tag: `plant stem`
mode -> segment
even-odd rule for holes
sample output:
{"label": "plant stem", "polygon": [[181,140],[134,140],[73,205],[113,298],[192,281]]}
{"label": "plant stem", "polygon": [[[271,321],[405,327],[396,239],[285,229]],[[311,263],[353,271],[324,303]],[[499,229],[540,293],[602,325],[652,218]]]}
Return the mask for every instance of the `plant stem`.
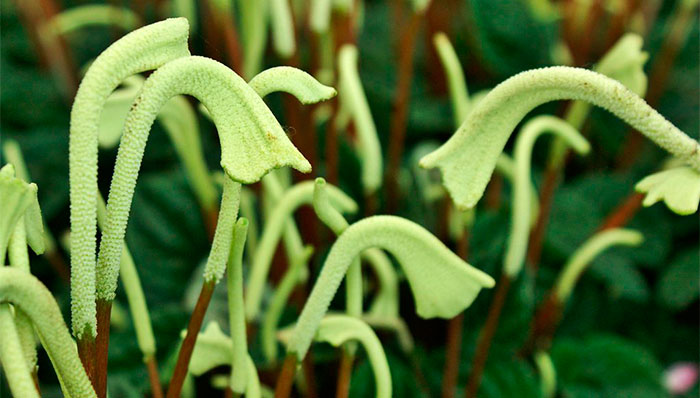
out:
{"label": "plant stem", "polygon": [[353,366],[354,362],[354,354],[349,353],[347,349],[343,348],[340,361],[338,375],[336,393],[336,398],[348,398],[349,396],[350,384],[352,373]]}
{"label": "plant stem", "polygon": [[479,336],[470,374],[465,390],[465,398],[475,398],[479,389],[483,373],[488,356],[493,337],[494,337],[510,286],[512,281],[505,273],[502,273],[496,289],[494,297],[490,307],[486,322]]}
{"label": "plant stem", "polygon": [[[464,314],[462,313],[449,320],[447,329],[446,356],[442,384],[442,398],[454,398],[458,380],[459,367],[464,319]],[[460,237],[457,243],[457,253],[462,259],[466,260],[468,252],[469,235],[466,230]]]}
{"label": "plant stem", "polygon": [[86,333],[82,337],[77,339],[77,345],[79,357],[87,375],[93,386],[93,388],[96,384],[95,377],[95,354],[96,350],[95,345],[95,338]]}
{"label": "plant stem", "polygon": [[107,390],[108,346],[109,348],[110,324],[112,302],[106,300],[96,299],[97,319],[97,333],[95,350],[95,356],[96,360],[95,367],[95,378],[93,383],[98,398],[106,398]]}
{"label": "plant stem", "polygon": [[289,398],[293,384],[297,365],[297,359],[294,353],[287,355],[283,363],[277,382],[275,390],[274,398]]}
{"label": "plant stem", "polygon": [[219,210],[217,206],[213,206],[215,207],[211,209],[206,209],[202,208],[201,211],[204,224],[209,242],[212,242],[216,228],[218,217]]}
{"label": "plant stem", "polygon": [[[316,390],[313,355],[310,351],[306,356],[302,362],[303,375],[305,380],[306,388],[306,398],[315,398],[319,396]],[[309,295],[305,293],[306,297]],[[303,290],[306,292],[306,289]]]}
{"label": "plant stem", "polygon": [[388,213],[394,213],[398,207],[399,194],[398,177],[404,146],[407,123],[408,107],[410,100],[410,91],[414,68],[413,59],[416,38],[424,15],[420,13],[412,13],[409,21],[402,30],[399,50],[398,69],[398,78],[391,117],[389,147],[389,159],[386,176],[387,198],[387,207]]}
{"label": "plant stem", "polygon": [[167,393],[167,398],[179,398],[181,391],[189,365],[190,360],[198,334],[201,328],[202,322],[213,293],[215,285],[214,280],[203,284],[197,302],[190,318],[186,334],[179,351],[176,365],[170,383]]}
{"label": "plant stem", "polygon": [[526,266],[532,271],[536,272],[538,268],[541,255],[545,232],[548,224],[555,191],[559,183],[560,175],[560,170],[558,167],[548,166],[545,171],[544,178],[541,189],[540,196],[540,202],[539,207],[540,211],[535,225],[530,235]]}
{"label": "plant stem", "polygon": [[152,394],[152,398],[163,398],[163,392],[160,380],[157,362],[155,356],[151,356],[145,360],[148,371]]}
{"label": "plant stem", "polygon": [[[553,288],[547,294],[545,299],[539,306],[535,313],[532,323],[532,328],[529,336],[520,352],[520,356],[527,357],[538,350],[548,351],[552,340],[561,320],[564,308],[561,302],[556,298]],[[598,229],[598,231],[622,227],[627,224],[641,207],[644,196],[643,194],[633,192],[609,214]]]}
{"label": "plant stem", "polygon": [[68,284],[70,283],[70,271],[65,260],[57,248],[55,250],[45,253],[47,260],[51,266],[60,278],[62,280]]}

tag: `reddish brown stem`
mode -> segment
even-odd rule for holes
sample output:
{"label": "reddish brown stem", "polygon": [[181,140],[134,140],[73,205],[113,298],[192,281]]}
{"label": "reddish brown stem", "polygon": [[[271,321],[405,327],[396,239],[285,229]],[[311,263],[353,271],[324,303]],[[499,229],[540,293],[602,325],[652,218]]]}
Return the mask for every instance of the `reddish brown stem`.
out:
{"label": "reddish brown stem", "polygon": [[108,352],[110,332],[110,323],[112,302],[98,299],[96,302],[97,314],[96,360],[95,369],[95,392],[99,398],[106,398],[107,384]]}
{"label": "reddish brown stem", "polygon": [[277,382],[275,390],[274,398],[289,398],[291,393],[292,388],[297,365],[297,360],[295,354],[288,354],[283,363]]}
{"label": "reddish brown stem", "polygon": [[342,351],[339,367],[336,391],[336,398],[349,398],[350,383],[351,379],[354,360],[354,356],[350,354],[344,349]]}
{"label": "reddish brown stem", "polygon": [[491,179],[487,187],[485,196],[486,208],[495,211],[499,209],[501,202],[501,197],[503,189],[503,177],[499,174],[494,174]]}
{"label": "reddish brown stem", "polygon": [[442,398],[454,398],[458,379],[459,363],[464,317],[462,313],[448,321],[446,349],[446,356],[442,382]]}
{"label": "reddish brown stem", "polygon": [[218,215],[219,211],[218,206],[214,206],[212,209],[208,210],[202,209],[201,211],[204,224],[209,241],[212,243],[218,220]]}
{"label": "reddish brown stem", "polygon": [[325,149],[325,155],[326,177],[329,183],[336,185],[338,184],[338,130],[336,125],[338,106],[338,98],[332,100],[332,115],[326,126]]}
{"label": "reddish brown stem", "polygon": [[[314,364],[312,352],[308,352],[303,361],[302,362],[303,375],[305,380],[306,388],[306,398],[315,398],[319,396],[316,390],[315,374],[314,369]],[[308,295],[306,289],[304,289],[304,295],[307,296]]]}
{"label": "reddish brown stem", "polygon": [[176,364],[167,393],[167,398],[179,398],[181,391],[189,365],[190,360],[198,334],[201,328],[204,316],[212,296],[215,286],[215,282],[205,282],[202,287],[200,294],[190,319],[185,337],[180,348]]}
{"label": "reddish brown stem", "polygon": [[[527,357],[538,349],[548,350],[555,333],[560,323],[563,313],[563,304],[557,300],[552,287],[546,297],[548,297],[539,305],[532,322],[532,328],[529,336],[520,353],[522,357]],[[634,192],[611,212],[601,225],[598,231],[622,227],[627,224],[641,207],[642,202],[644,195]]]}
{"label": "reddish brown stem", "polygon": [[84,333],[83,337],[77,339],[77,345],[79,357],[85,370],[85,371],[93,386],[93,388],[96,384],[95,379],[95,340],[92,336],[88,337],[87,333]]}
{"label": "reddish brown stem", "polygon": [[[446,356],[442,384],[442,398],[454,398],[458,380],[459,366],[464,318],[463,313],[451,319],[448,321],[446,348]],[[460,237],[457,243],[457,254],[463,259],[467,260],[469,235],[466,231]]]}
{"label": "reddish brown stem", "polygon": [[163,398],[163,390],[161,385],[160,380],[157,361],[154,355],[146,359],[146,363],[152,394],[152,398]]}
{"label": "reddish brown stem", "polygon": [[413,59],[416,39],[422,19],[422,14],[413,12],[401,35],[398,64],[398,78],[391,117],[388,162],[385,185],[387,189],[387,208],[389,213],[394,213],[398,207],[399,194],[398,177],[404,147],[408,112],[408,107],[410,100],[410,91],[414,68]]}
{"label": "reddish brown stem", "polygon": [[511,283],[511,279],[505,273],[501,275],[493,300],[491,304],[486,322],[479,336],[470,374],[467,383],[465,390],[465,398],[475,398],[477,395],[493,338],[495,334]]}
{"label": "reddish brown stem", "polygon": [[242,65],[241,48],[235,22],[235,18],[229,14],[220,16],[219,20],[219,24],[224,33],[224,42],[228,58],[228,64],[238,75],[242,74]]}
{"label": "reddish brown stem", "polygon": [[62,280],[68,284],[70,283],[70,270],[59,250],[55,248],[55,250],[45,253],[47,260],[51,266],[57,274]]}

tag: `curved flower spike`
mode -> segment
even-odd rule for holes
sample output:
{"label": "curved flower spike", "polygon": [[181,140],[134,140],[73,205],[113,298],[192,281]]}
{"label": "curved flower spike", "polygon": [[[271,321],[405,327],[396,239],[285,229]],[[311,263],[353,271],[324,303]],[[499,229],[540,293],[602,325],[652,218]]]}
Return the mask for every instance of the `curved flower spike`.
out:
{"label": "curved flower spike", "polygon": [[405,272],[415,299],[418,315],[425,318],[439,317],[451,318],[469,306],[483,287],[494,287],[495,282],[490,276],[463,261],[434,236],[422,227],[408,220],[393,216],[374,216],[359,221],[345,230],[332,247],[319,276],[299,318],[287,350],[301,359],[305,356],[316,330],[353,259],[362,251],[371,247],[383,248],[395,256]]}
{"label": "curved flower spike", "polygon": [[284,59],[290,58],[296,50],[295,35],[292,14],[288,0],[269,0],[270,4],[270,11],[273,46],[277,55]]}
{"label": "curved flower spike", "polygon": [[331,11],[333,0],[312,0],[311,2],[309,14],[309,24],[312,31],[318,34],[328,31],[331,17]]}
{"label": "curved flower spike", "polygon": [[567,67],[550,67],[520,73],[497,86],[473,109],[455,135],[436,151],[421,159],[421,166],[427,168],[439,168],[442,172],[444,183],[457,205],[462,209],[474,207],[482,195],[495,166],[496,160],[513,130],[523,117],[536,106],[553,100],[572,99],[587,101],[610,111],[644,134],[657,144],[695,169],[700,170],[700,145],[677,128],[644,102],[644,100],[616,81],[600,74],[583,69]]}
{"label": "curved flower spike", "polygon": [[[108,201],[108,221],[102,238],[98,263],[98,296],[109,300],[113,297],[116,286],[121,241],[123,240],[139,168],[151,126],[161,107],[175,95],[188,94],[198,98],[210,112],[219,132],[222,149],[221,165],[230,178],[241,183],[254,183],[272,169],[289,165],[304,173],[310,171],[310,164],[291,143],[275,118],[259,96],[234,72],[222,64],[204,57],[187,57],[170,62],[157,70],[147,80],[128,117],[118,155]],[[228,253],[226,249],[220,258],[212,259],[212,267],[208,266],[204,276],[207,281],[217,281],[222,277]],[[225,246],[231,244],[229,239],[222,241]],[[226,222],[235,222],[235,216]],[[212,246],[212,254],[216,253]]]}
{"label": "curved flower spike", "polygon": [[[222,332],[219,326],[216,322],[211,322],[198,337],[189,366],[189,372],[196,376],[199,376],[219,366],[231,366],[233,359],[233,349],[232,340]],[[257,370],[250,356],[247,356],[245,364],[249,376],[248,383],[245,389],[245,398],[261,398],[261,392],[260,382],[258,377]]]}
{"label": "curved flower spike", "polygon": [[[283,197],[279,200],[265,225],[262,236],[259,242],[258,250],[252,264],[246,290],[245,311],[246,316],[249,321],[258,318],[262,296],[273,255],[276,247],[287,221],[298,207],[312,202],[313,197],[314,185],[313,181],[306,181],[297,184],[286,191]],[[356,203],[338,188],[330,186],[329,193],[332,201],[341,211],[354,212],[357,208]]]}
{"label": "curved flower spike", "polygon": [[237,5],[240,16],[240,30],[241,42],[243,49],[243,75],[245,79],[249,79],[260,71],[267,42],[269,1],[257,1],[239,0]]}
{"label": "curved flower spike", "polygon": [[550,356],[547,352],[540,350],[535,353],[534,357],[534,361],[540,375],[540,379],[542,395],[543,398],[550,398],[555,396],[556,392],[556,369]]}
{"label": "curved flower spike", "polygon": [[28,243],[37,254],[43,253],[44,249],[43,224],[37,197],[37,186],[33,183],[27,183],[20,179],[15,177],[14,166],[5,164],[0,171],[0,208],[2,212],[0,218],[0,266],[4,265],[8,244],[18,222],[24,220]]}
{"label": "curved flower spike", "polygon": [[348,44],[340,48],[338,55],[339,85],[340,98],[343,106],[351,115],[357,131],[359,143],[358,154],[362,161],[362,179],[365,195],[373,194],[380,186],[382,181],[382,159],[381,146],[379,141],[375,124],[358,74],[357,63],[358,51],[356,46]]}
{"label": "curved flower spike", "polygon": [[32,275],[17,269],[2,267],[0,271],[0,302],[13,304],[27,314],[33,323],[59,377],[71,397],[97,397],[81,363],[74,343],[62,318],[61,313],[55,300],[46,287]]}
{"label": "curved flower spike", "polygon": [[391,376],[386,356],[381,344],[373,330],[363,321],[354,317],[343,315],[327,315],[320,323],[315,337],[315,341],[326,342],[336,347],[340,347],[345,343],[352,340],[356,340],[360,342],[367,352],[374,375],[376,388],[376,398],[390,398],[392,395],[392,387]]}
{"label": "curved flower spike", "polygon": [[52,34],[63,35],[90,26],[112,26],[120,28],[127,32],[137,28],[141,23],[140,18],[132,11],[128,8],[114,6],[106,4],[91,4],[76,7],[66,10],[53,17],[45,27],[45,34]]}
{"label": "curved flower spike", "polygon": [[277,286],[267,309],[264,314],[260,335],[262,350],[268,362],[273,362],[277,356],[277,345],[276,336],[277,328],[285,306],[290,295],[301,278],[300,274],[305,271],[304,267],[311,257],[313,253],[313,246],[305,246],[301,254],[294,257],[290,260],[289,268],[280,282]]}
{"label": "curved flower spike", "polygon": [[297,68],[286,66],[280,66],[267,69],[259,73],[252,79],[248,83],[260,97],[264,97],[271,93],[280,91],[289,93],[295,97],[303,104],[312,104],[331,99],[337,94],[336,90],[332,87],[326,86],[317,81],[313,76]]}
{"label": "curved flower spike", "polygon": [[2,303],[0,307],[0,361],[11,392],[14,397],[40,398],[39,396],[26,360],[25,355],[17,328],[9,305]]}
{"label": "curved flower spike", "polygon": [[246,328],[243,298],[243,280],[242,259],[248,228],[248,220],[245,218],[239,218],[234,227],[233,240],[229,260],[229,266],[227,274],[227,284],[229,315],[230,327],[233,347],[232,356],[232,361],[233,367],[238,370],[231,373],[231,388],[234,392],[243,393],[246,387],[248,378],[246,362],[248,358]]}
{"label": "curved flower spike", "polygon": [[565,121],[556,117],[547,115],[535,117],[524,125],[516,140],[514,152],[515,161],[512,197],[512,206],[511,227],[509,235],[508,245],[504,260],[504,273],[513,279],[521,270],[525,259],[532,217],[530,213],[532,207],[531,184],[531,156],[535,142],[540,135],[547,132],[553,133],[562,139],[579,154],[586,154],[590,149],[590,145],[582,135]]}
{"label": "curved flower spike", "polygon": [[697,211],[700,200],[700,173],[689,167],[678,167],[658,172],[646,177],[636,184],[635,188],[637,192],[645,193],[646,195],[643,204],[646,208],[661,200],[663,200],[668,208],[679,215],[690,215]]}
{"label": "curved flower spike", "polygon": [[71,113],[69,167],[71,214],[71,289],[73,332],[79,338],[86,334],[92,339],[96,334],[95,283],[96,209],[97,177],[97,139],[101,110],[109,94],[128,76],[159,67],[172,59],[190,55],[187,47],[188,25],[186,19],[178,18],[155,23],[129,33],[113,44],[96,59],[88,70],[79,87]]}
{"label": "curved flower spike", "polygon": [[596,234],[588,240],[573,253],[565,265],[556,282],[554,291],[555,297],[560,303],[565,303],[570,296],[577,282],[581,275],[592,261],[603,251],[615,245],[634,246],[639,246],[643,241],[643,235],[637,231],[628,229],[609,229]]}

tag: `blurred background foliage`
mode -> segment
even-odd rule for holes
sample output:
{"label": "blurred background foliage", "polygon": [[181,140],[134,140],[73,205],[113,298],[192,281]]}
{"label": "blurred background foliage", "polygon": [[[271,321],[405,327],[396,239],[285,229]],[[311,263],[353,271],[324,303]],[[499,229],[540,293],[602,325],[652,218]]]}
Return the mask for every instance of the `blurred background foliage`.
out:
{"label": "blurred background foliage", "polygon": [[[699,362],[698,216],[677,217],[660,204],[640,210],[628,225],[644,233],[645,241],[640,248],[615,248],[598,259],[581,281],[563,315],[563,320],[552,347],[552,357],[558,372],[558,391],[561,397],[664,397],[670,394],[662,385],[663,370],[679,361]],[[594,108],[584,130],[594,149],[589,157],[572,159],[555,196],[536,281],[526,271],[511,289],[485,371],[480,397],[539,397],[539,379],[534,364],[515,355],[527,338],[533,313],[568,256],[595,231],[609,213],[632,192],[635,183],[658,167],[665,155],[653,145],[645,146],[638,161],[626,168],[615,167],[629,128],[606,112]],[[165,376],[194,303],[209,245],[199,208],[174,151],[162,127],[156,124],[145,153],[126,238],[138,266],[158,341],[158,354]],[[1,135],[19,141],[33,181],[38,184],[42,212],[53,234],[60,238],[68,231],[68,132],[71,105],[40,61],[12,1],[0,1]],[[538,18],[526,0],[434,0],[430,10],[450,7],[450,37],[465,68],[471,92],[491,87],[522,70],[556,64],[552,55],[561,35],[561,20]],[[397,73],[393,47],[397,36],[390,1],[365,0],[364,23],[358,38],[360,74],[384,149],[388,148],[388,134]],[[402,284],[402,312],[417,342],[415,355],[406,358],[391,335],[381,335],[390,361],[395,397],[439,396],[445,353],[445,321],[425,321],[414,316],[408,285]],[[408,163],[414,146],[426,140],[444,141],[453,133],[451,109],[439,66],[424,26],[417,41],[404,162],[406,174],[415,166]],[[657,106],[659,112],[694,138],[698,139],[699,37],[697,18],[694,14],[691,32],[675,61]],[[497,206],[478,211],[471,235],[469,262],[495,276],[499,275],[509,223],[509,186],[505,183]],[[149,387],[130,321],[116,318],[110,344],[110,391],[112,397],[143,397]],[[66,38],[77,65],[85,65],[121,34],[107,27],[90,27]],[[485,319],[492,292],[484,292],[466,314],[458,385],[466,382],[477,336]],[[361,200],[358,159],[346,137],[340,137],[340,187]],[[651,56],[646,68],[653,64],[677,1],[659,1],[658,15],[645,38],[644,48]],[[329,346],[314,347],[318,388],[323,397],[333,391],[337,358]],[[42,257],[33,257],[32,270],[55,294],[68,320],[69,288]],[[415,195],[407,194],[397,213],[436,231],[436,210]],[[374,387],[369,363],[360,359],[352,377],[351,397],[373,397]],[[210,170],[218,170],[218,140],[212,124],[199,114],[205,152]],[[99,151],[100,189],[107,193],[117,149]],[[227,326],[224,286],[220,286],[206,316]],[[537,144],[533,162],[535,183],[540,187],[549,141]],[[190,33],[192,54],[215,55],[198,29]],[[286,126],[280,97],[274,94],[269,103],[282,125]],[[593,48],[583,66],[590,67],[606,49],[603,44]],[[301,67],[308,70],[309,43],[300,40]],[[553,102],[532,113],[561,113],[563,104]],[[55,380],[48,361],[42,357],[41,380]],[[60,396],[57,385],[48,383],[41,388],[45,397]],[[61,0],[56,2],[63,10],[93,1]],[[264,65],[273,66],[282,63],[268,48]],[[209,378],[197,382],[201,392],[207,395]],[[297,309],[288,309],[284,321],[293,321]],[[316,270],[326,251],[317,250]],[[406,192],[412,192],[410,176],[404,179]],[[697,385],[684,396],[698,397]],[[600,25],[604,27],[610,10],[606,8]],[[306,132],[290,131],[292,141]],[[126,308],[122,290],[117,299]],[[199,15],[199,30],[207,22]],[[4,384],[0,396],[10,396]],[[263,382],[272,384],[272,380],[263,373]],[[253,355],[261,355],[253,341]],[[324,175],[323,166],[313,172]]]}

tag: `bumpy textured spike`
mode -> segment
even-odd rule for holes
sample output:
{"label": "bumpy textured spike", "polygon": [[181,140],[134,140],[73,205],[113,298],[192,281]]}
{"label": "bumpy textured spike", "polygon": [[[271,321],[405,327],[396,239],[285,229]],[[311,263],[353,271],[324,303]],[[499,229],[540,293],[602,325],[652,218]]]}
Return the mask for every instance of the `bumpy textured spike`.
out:
{"label": "bumpy textured spike", "polygon": [[[245,304],[246,308],[246,316],[248,320],[255,320],[258,316],[263,292],[275,248],[279,240],[286,222],[297,208],[303,205],[312,203],[314,187],[314,181],[305,181],[294,186],[285,192],[284,196],[279,201],[265,226],[262,237],[259,243],[258,251],[251,266],[251,272],[248,279]],[[345,211],[354,212],[357,206],[353,200],[337,188],[330,186],[329,195],[334,205]]]}
{"label": "bumpy textured spike", "polygon": [[32,321],[59,377],[71,397],[97,397],[79,359],[76,347],[65,324],[58,306],[55,300],[49,291],[40,281],[30,274],[17,269],[4,267],[0,269],[0,302],[10,303],[21,309]]}
{"label": "bumpy textured spike", "polygon": [[567,67],[550,67],[523,72],[505,81],[491,91],[470,113],[455,135],[437,150],[421,159],[421,166],[428,168],[439,168],[443,176],[444,183],[457,205],[464,209],[474,207],[482,195],[495,166],[496,160],[513,130],[526,114],[538,105],[555,100],[574,99],[592,103],[610,111],[644,134],[658,145],[690,165],[694,170],[700,170],[700,145],[668,121],[639,97],[620,83],[603,75],[583,69]]}
{"label": "bumpy textured spike", "polygon": [[187,47],[188,23],[183,17],[155,23],[129,33],[113,44],[96,59],[88,70],[79,87],[71,113],[69,149],[69,172],[71,213],[71,304],[73,334],[80,338],[85,332],[94,338],[96,331],[95,280],[97,165],[97,139],[101,110],[108,96],[127,76],[154,69],[173,59],[190,55]]}
{"label": "bumpy textured spike", "polygon": [[248,83],[260,97],[264,97],[271,93],[280,91],[289,93],[295,97],[303,104],[313,104],[333,98],[337,93],[335,89],[324,85],[319,82],[311,75],[297,68],[286,66],[270,68],[258,74]]}
{"label": "bumpy textured spike", "polygon": [[[187,94],[198,98],[209,111],[217,127],[222,148],[222,166],[230,178],[242,183],[254,183],[272,169],[289,165],[304,173],[310,171],[310,164],[289,140],[279,124],[262,100],[236,73],[222,64],[204,57],[188,57],[170,62],[157,70],[147,80],[128,117],[118,154],[107,206],[108,218],[102,238],[98,263],[97,293],[99,297],[112,301],[115,292],[121,246],[125,233],[135,185],[150,129],[161,107],[172,97],[181,94]],[[213,263],[205,272],[205,278],[220,280],[229,252],[225,249],[220,257],[209,261]],[[231,243],[229,238],[224,245]]]}
{"label": "bumpy textured spike", "polygon": [[433,235],[422,227],[408,220],[393,216],[374,216],[362,220],[348,227],[333,245],[320,274],[298,320],[288,347],[288,352],[295,354],[300,361],[306,354],[317,328],[349,267],[357,255],[364,250],[371,247],[383,248],[393,255],[401,265],[408,280],[416,302],[417,312],[421,317],[428,318],[436,317],[451,318],[471,305],[481,289],[493,287],[495,282],[490,276],[464,262]]}
{"label": "bumpy textured spike", "polygon": [[553,133],[563,140],[580,154],[586,154],[590,149],[590,145],[580,133],[565,121],[559,118],[545,115],[534,118],[523,127],[516,140],[514,152],[515,163],[512,196],[512,205],[511,226],[506,254],[504,260],[504,272],[511,277],[515,277],[521,270],[525,260],[532,217],[530,213],[532,208],[531,202],[532,198],[530,169],[532,152],[535,142],[542,133]]}

